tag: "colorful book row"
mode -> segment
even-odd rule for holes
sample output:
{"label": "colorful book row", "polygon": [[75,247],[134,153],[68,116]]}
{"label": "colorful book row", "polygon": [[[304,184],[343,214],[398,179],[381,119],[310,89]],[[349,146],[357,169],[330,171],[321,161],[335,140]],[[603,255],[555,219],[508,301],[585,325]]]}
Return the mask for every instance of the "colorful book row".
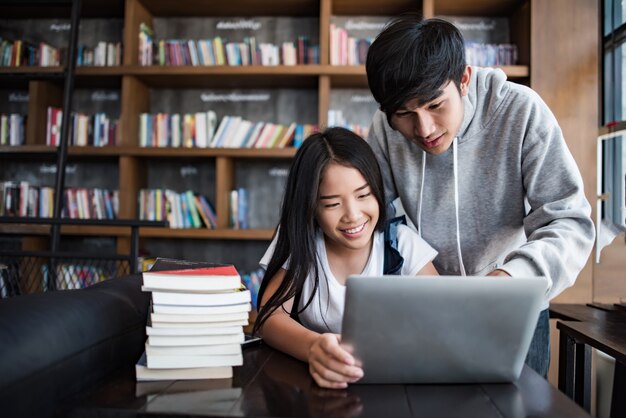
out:
{"label": "colorful book row", "polygon": [[299,36],[295,42],[284,42],[280,45],[264,42],[257,42],[256,37],[244,37],[243,42],[229,42],[225,39],[218,36],[214,38],[197,40],[189,39],[172,39],[155,41],[152,29],[142,23],[140,27],[139,38],[139,63],[143,66],[155,65],[153,64],[172,66],[208,66],[221,65],[240,66],[259,65],[263,66],[317,64],[319,63],[319,46],[311,44],[307,36]]}
{"label": "colorful book row", "polygon": [[217,227],[217,219],[214,207],[204,195],[196,194],[190,190],[180,193],[171,190],[163,189],[141,189],[138,197],[139,209],[139,219],[146,220],[160,221],[167,220],[170,228],[180,229],[181,228],[204,228],[213,229]]}
{"label": "colorful book row", "polygon": [[0,182],[0,216],[39,217],[53,217],[54,188],[50,187],[40,187],[31,185],[25,181],[16,182],[8,181]]}
{"label": "colorful book row", "polygon": [[61,50],[43,42],[37,44],[21,40],[17,40],[13,41],[0,38],[0,66],[10,67],[31,66],[60,66]]}
{"label": "colorful book row", "polygon": [[217,122],[217,116],[215,112],[211,111],[201,112],[183,114],[172,114],[162,113],[152,114],[144,113],[140,114],[139,135],[139,142],[141,147],[197,147],[204,148],[209,147],[215,133]]}
{"label": "colorful book row", "polygon": [[115,43],[100,41],[93,49],[83,45],[78,48],[77,57],[77,66],[117,66],[122,65],[122,44],[119,42]]}
{"label": "colorful book row", "polygon": [[2,113],[0,115],[0,145],[8,145],[15,146],[24,144],[25,131],[24,130],[25,120],[26,116],[14,113],[10,114]]}
{"label": "colorful book row", "polygon": [[516,65],[518,58],[518,54],[516,45],[510,44],[488,44],[473,42],[466,42],[465,45],[467,63],[471,65],[482,66]]}
{"label": "colorful book row", "polygon": [[[90,115],[78,112],[71,113],[70,128],[70,145],[81,146],[95,146],[99,147],[117,145],[120,134],[118,119],[111,119],[106,114],[101,112]],[[54,107],[47,107],[46,141],[46,145],[57,146],[60,144],[61,138],[62,109]]]}

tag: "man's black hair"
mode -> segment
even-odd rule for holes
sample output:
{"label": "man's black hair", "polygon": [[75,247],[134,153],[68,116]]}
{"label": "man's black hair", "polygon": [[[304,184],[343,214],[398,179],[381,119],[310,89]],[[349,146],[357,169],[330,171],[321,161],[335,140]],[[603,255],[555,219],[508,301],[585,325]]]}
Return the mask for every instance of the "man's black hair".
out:
{"label": "man's black hair", "polygon": [[462,75],[466,65],[464,41],[460,32],[452,23],[439,19],[422,19],[419,15],[410,13],[398,16],[390,21],[369,48],[366,65],[369,87],[374,97],[389,120],[393,114],[409,100],[417,98],[420,103],[425,103],[437,97],[449,81],[453,81],[459,90]]}

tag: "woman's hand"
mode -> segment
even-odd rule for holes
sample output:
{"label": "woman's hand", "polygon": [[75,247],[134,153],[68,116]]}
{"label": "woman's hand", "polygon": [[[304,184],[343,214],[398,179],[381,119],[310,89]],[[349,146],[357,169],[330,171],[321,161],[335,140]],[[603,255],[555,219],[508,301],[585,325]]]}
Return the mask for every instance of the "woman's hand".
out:
{"label": "woman's hand", "polygon": [[348,384],[355,382],[363,376],[363,371],[361,367],[357,366],[354,357],[340,345],[341,336],[337,334],[325,333],[327,334],[320,334],[313,342],[310,347],[308,356],[309,368],[310,373],[318,385],[325,388],[346,388]]}

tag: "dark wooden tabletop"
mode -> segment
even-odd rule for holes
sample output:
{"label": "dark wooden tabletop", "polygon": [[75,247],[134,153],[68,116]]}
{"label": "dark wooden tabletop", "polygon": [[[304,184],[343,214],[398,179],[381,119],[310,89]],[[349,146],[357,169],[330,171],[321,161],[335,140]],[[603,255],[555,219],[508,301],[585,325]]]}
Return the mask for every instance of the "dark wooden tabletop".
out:
{"label": "dark wooden tabletop", "polygon": [[557,329],[566,331],[568,335],[605,353],[626,364],[626,310],[622,305],[574,304],[551,304],[550,309],[551,317],[561,319],[557,324]]}
{"label": "dark wooden tabletop", "polygon": [[585,411],[533,371],[525,367],[519,380],[513,384],[423,385],[353,385],[345,390],[326,390],[318,387],[309,375],[307,365],[264,345],[244,349],[244,366],[236,367],[233,379],[137,383],[132,370],[124,371],[107,382],[65,405],[61,415],[73,417],[91,416],[142,417],[155,415],[224,417],[228,416],[265,417],[478,417],[590,417]]}

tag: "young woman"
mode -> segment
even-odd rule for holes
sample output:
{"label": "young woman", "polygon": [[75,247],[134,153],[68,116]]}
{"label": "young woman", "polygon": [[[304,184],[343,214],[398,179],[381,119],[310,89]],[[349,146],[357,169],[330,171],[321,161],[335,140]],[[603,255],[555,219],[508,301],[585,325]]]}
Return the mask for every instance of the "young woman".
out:
{"label": "young woman", "polygon": [[[260,332],[267,343],[280,350],[309,363],[309,371],[319,386],[331,388],[343,388],[362,377],[363,372],[349,352],[340,345],[340,336],[347,276],[354,274],[377,275],[383,274],[384,244],[383,228],[385,221],[383,184],[379,167],[372,150],[361,137],[344,128],[331,128],[307,138],[297,153],[287,181],[277,236],[261,261],[266,273],[258,297],[260,307],[255,329]],[[410,228],[400,224],[398,231],[398,250],[404,259],[400,275],[437,274],[431,262],[437,253]]]}

